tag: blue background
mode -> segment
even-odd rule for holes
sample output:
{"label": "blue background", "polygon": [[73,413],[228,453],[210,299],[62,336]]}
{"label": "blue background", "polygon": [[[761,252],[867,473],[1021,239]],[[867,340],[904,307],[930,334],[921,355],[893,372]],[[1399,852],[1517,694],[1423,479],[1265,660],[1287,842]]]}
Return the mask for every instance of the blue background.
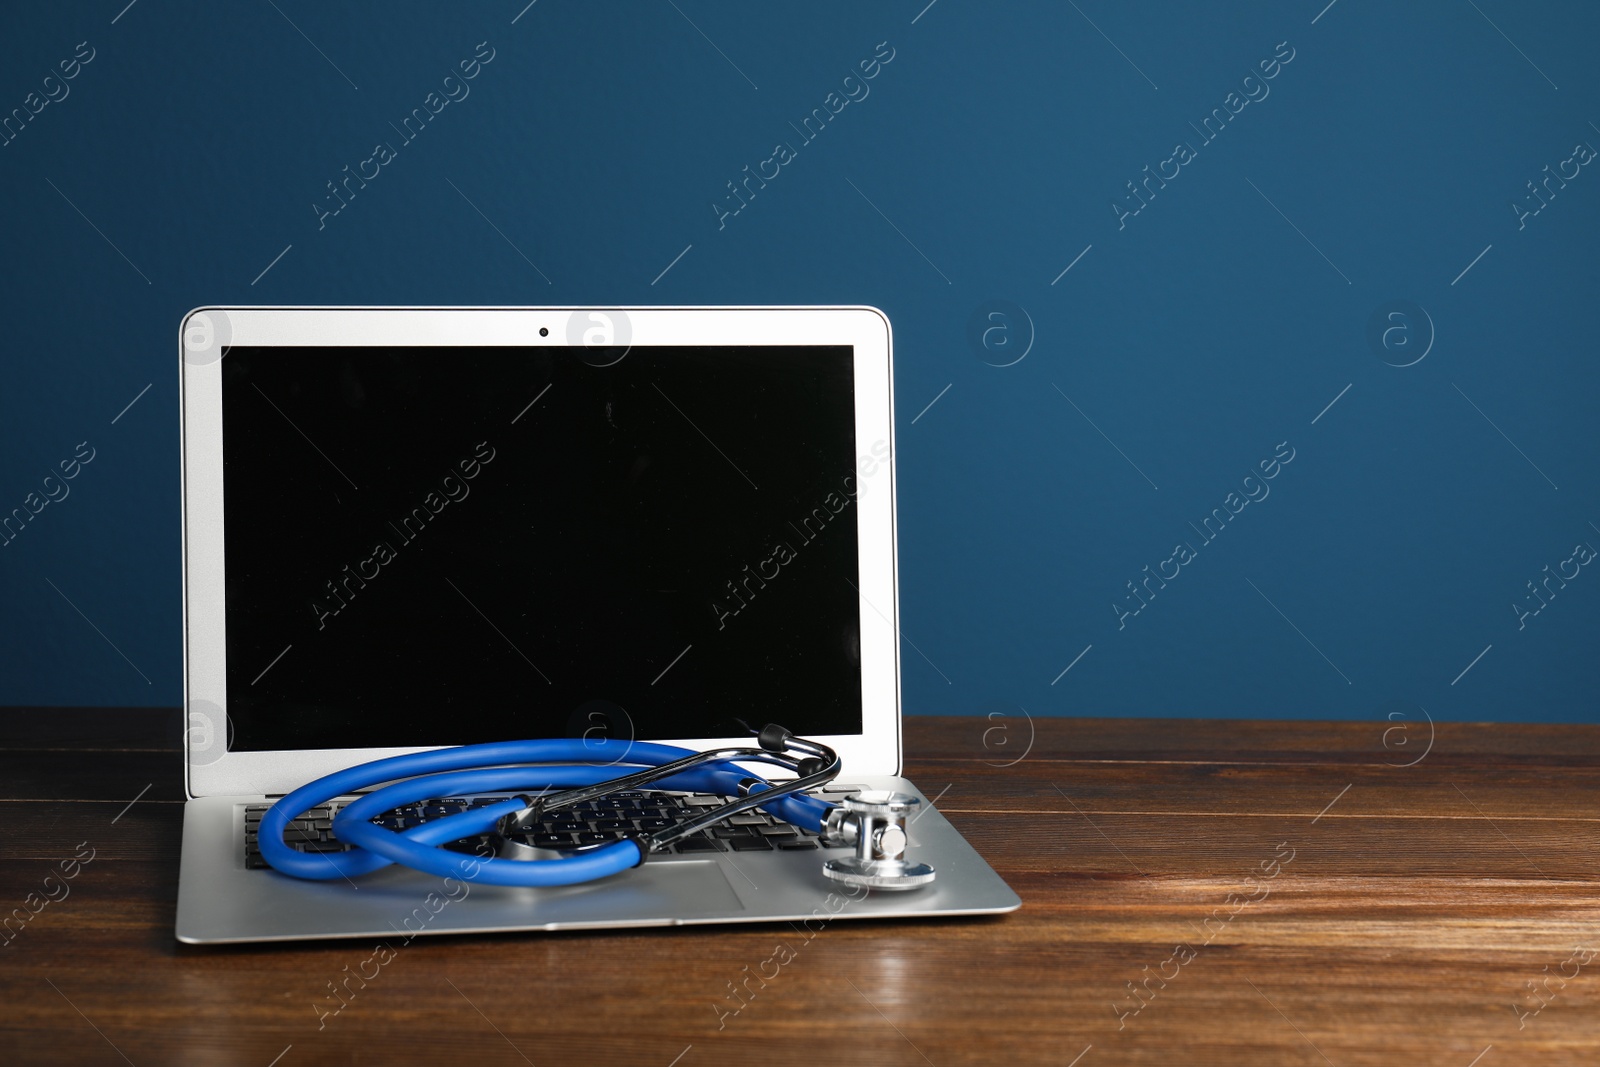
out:
{"label": "blue background", "polygon": [[[0,400],[0,514],[9,513],[85,440],[96,458],[0,555],[0,705],[171,707],[181,702],[177,323],[197,304],[876,304],[895,325],[904,704],[907,712],[1359,718],[1419,707],[1436,719],[1594,721],[1600,581],[1585,568],[1536,616],[1526,584],[1599,537],[1593,246],[1600,221],[1600,177],[1587,166],[1521,227],[1511,204],[1583,142],[1600,145],[1593,5],[1490,1],[1195,4],[895,2],[766,6],[689,0],[602,4],[231,5],[117,1],[9,14],[0,50],[0,110],[8,114],[85,40],[95,58],[0,151],[6,274]],[[495,58],[340,214],[317,221],[327,182],[365,158],[482,41]],[[1283,441],[1295,457],[1210,545],[1191,530]],[[1192,129],[1283,42],[1295,56],[1209,145]],[[809,145],[792,130],[886,40],[894,57]],[[1197,156],[1137,214],[1120,219],[1112,204],[1184,140]],[[782,140],[798,155],[735,216],[712,207]],[[1198,553],[1136,616],[1126,587],[1180,542]],[[1368,341],[1368,318],[1396,299],[1416,304],[1386,348]],[[1000,320],[985,349],[968,326],[991,299],[1023,308]]]}

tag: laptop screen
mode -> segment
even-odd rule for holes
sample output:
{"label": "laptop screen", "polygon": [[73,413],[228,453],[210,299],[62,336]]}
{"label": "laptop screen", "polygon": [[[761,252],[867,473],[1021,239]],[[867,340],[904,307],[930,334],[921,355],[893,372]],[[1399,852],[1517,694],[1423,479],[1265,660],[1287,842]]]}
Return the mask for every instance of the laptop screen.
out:
{"label": "laptop screen", "polygon": [[567,348],[231,348],[222,362],[227,685],[233,751],[431,746],[562,735],[663,738],[737,736],[772,720],[803,734],[851,734],[862,730],[853,350],[848,346],[634,347],[622,355]]}

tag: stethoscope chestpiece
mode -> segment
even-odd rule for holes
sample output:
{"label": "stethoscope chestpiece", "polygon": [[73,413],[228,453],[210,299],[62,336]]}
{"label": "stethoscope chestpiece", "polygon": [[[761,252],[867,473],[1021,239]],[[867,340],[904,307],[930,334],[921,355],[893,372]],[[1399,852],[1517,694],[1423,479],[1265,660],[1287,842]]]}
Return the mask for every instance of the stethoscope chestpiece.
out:
{"label": "stethoscope chestpiece", "polygon": [[823,868],[826,876],[842,883],[884,890],[905,890],[917,888],[935,881],[935,870],[926,864],[908,862],[905,857],[908,815],[922,802],[916,796],[887,790],[865,790],[846,797],[827,817],[824,827],[825,837],[855,845],[856,855],[826,861]]}

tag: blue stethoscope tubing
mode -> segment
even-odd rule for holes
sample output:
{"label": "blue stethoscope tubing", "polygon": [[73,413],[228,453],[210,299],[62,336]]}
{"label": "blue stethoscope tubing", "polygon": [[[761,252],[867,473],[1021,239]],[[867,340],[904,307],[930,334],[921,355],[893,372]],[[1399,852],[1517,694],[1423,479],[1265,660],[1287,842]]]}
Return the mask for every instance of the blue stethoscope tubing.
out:
{"label": "blue stethoscope tubing", "polygon": [[[630,838],[583,850],[558,860],[533,861],[487,858],[444,850],[436,846],[494,830],[502,817],[525,810],[527,800],[516,797],[429,821],[396,833],[369,820],[397,807],[427,799],[493,791],[584,787],[643,768],[659,766],[697,755],[691,750],[662,744],[601,739],[551,739],[469,745],[384,758],[326,775],[285,795],[262,816],[257,843],[263,858],[278,872],[309,880],[350,879],[396,863],[430,874],[492,885],[559,886],[589,882],[639,865],[646,856],[638,841]],[[385,782],[394,782],[343,807],[333,821],[333,835],[354,848],[342,853],[302,853],[284,842],[286,824],[300,813]],[[739,796],[741,782],[752,795],[775,787],[732,761],[716,759],[651,784],[658,789]],[[799,827],[818,833],[831,804],[802,794],[788,794],[761,808]],[[745,763],[762,758],[754,753],[740,757]]]}

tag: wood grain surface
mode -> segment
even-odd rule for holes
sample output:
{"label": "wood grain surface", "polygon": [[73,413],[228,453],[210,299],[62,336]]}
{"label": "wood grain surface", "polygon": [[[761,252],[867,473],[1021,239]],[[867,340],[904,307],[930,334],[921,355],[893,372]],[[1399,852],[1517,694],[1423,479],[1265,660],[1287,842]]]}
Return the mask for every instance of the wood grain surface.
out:
{"label": "wood grain surface", "polygon": [[[0,1064],[383,1064],[872,1065],[1424,1065],[1450,1067],[1600,1063],[1600,727],[1405,722],[1312,723],[1206,720],[1030,720],[973,717],[906,720],[907,773],[1022,896],[1020,912],[970,920],[834,922],[805,942],[788,925],[419,939],[403,947],[336,1017],[317,1019],[327,984],[372,956],[371,945],[338,943],[196,948],[173,941],[183,785],[176,751],[120,736],[99,748],[53,743],[46,732],[15,733],[0,752],[0,915],[45,889],[45,877],[92,848],[93,858],[0,947]],[[795,955],[734,1017],[718,1012],[727,984],[772,955],[781,942]]]}

